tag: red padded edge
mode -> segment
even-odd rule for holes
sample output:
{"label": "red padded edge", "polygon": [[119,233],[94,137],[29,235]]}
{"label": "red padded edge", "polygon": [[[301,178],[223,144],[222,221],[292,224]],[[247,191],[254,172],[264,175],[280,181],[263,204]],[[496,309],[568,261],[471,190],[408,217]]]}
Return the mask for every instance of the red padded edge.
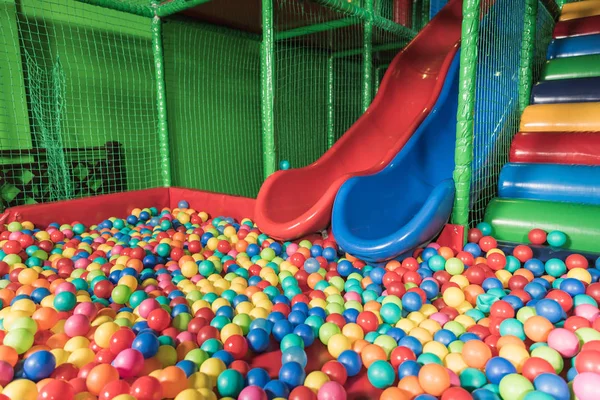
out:
{"label": "red padded edge", "polygon": [[253,219],[255,203],[255,199],[210,192],[175,187],[171,187],[169,190],[170,195],[169,208],[175,208],[180,200],[185,200],[189,203],[190,207],[198,211],[204,211],[208,213],[213,217],[221,216],[232,217],[239,221],[244,218],[248,218]]}
{"label": "red padded edge", "polygon": [[592,16],[589,17],[557,22],[554,29],[553,36],[555,38],[561,38],[596,34],[600,33],[600,16]]}
{"label": "red padded edge", "polygon": [[600,165],[600,132],[534,132],[530,133],[518,132],[514,138],[511,146],[509,158],[510,162],[533,163],[572,164],[587,165]]}

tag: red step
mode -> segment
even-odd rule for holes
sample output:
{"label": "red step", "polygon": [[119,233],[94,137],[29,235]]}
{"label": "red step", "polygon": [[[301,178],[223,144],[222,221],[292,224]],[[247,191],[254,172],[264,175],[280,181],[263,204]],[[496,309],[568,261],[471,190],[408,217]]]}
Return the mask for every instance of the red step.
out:
{"label": "red step", "polygon": [[600,34],[600,15],[598,16],[593,16],[557,22],[554,29],[553,38],[561,38],[596,34]]}
{"label": "red step", "polygon": [[512,142],[509,158],[510,162],[521,163],[541,163],[564,164],[593,165],[600,165],[600,132],[519,132],[515,136]]}

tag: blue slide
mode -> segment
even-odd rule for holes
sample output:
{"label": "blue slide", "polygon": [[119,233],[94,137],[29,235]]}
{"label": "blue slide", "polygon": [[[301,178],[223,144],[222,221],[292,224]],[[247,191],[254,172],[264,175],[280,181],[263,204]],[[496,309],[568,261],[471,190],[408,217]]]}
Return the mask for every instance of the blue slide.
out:
{"label": "blue slide", "polygon": [[351,178],[343,184],[335,199],[332,218],[333,235],[343,250],[366,261],[375,263],[408,256],[413,249],[432,240],[441,230],[448,220],[452,210],[455,192],[453,179],[458,91],[458,76],[460,52],[457,52],[448,73],[441,92],[434,107],[403,148],[388,166],[376,174]]}

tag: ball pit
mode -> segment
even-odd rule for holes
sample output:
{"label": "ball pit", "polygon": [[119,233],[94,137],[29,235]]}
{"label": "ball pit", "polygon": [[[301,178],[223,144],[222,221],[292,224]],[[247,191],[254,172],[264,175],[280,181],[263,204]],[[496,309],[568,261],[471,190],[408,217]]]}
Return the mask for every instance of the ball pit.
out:
{"label": "ball pit", "polygon": [[[279,243],[265,236],[248,218],[240,221],[192,210],[184,199],[173,209],[135,209],[123,219],[110,218],[88,228],[77,222],[37,227],[26,221],[9,223],[0,230],[0,302],[0,398],[17,399],[199,400],[220,398],[249,400],[296,399],[339,400],[361,396],[385,399],[445,400],[488,399],[570,399],[572,390],[579,400],[596,398],[595,382],[600,378],[600,290],[598,262],[573,253],[564,259],[537,260],[528,245],[517,245],[510,254],[498,248],[490,225],[480,224],[468,234],[470,241],[460,252],[433,244],[403,260],[372,266],[339,251],[334,240],[317,237],[295,243]],[[531,231],[530,240],[560,246],[562,232]]]}

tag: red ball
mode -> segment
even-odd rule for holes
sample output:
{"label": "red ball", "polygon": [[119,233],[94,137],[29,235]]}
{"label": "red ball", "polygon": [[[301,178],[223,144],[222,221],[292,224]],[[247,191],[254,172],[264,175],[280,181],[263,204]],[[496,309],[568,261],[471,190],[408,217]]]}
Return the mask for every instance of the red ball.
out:
{"label": "red ball", "polygon": [[444,392],[441,397],[441,400],[472,400],[473,396],[466,390],[460,387],[452,387],[444,391]]}
{"label": "red ball", "polygon": [[102,389],[98,397],[98,400],[111,400],[115,397],[121,394],[129,394],[130,390],[130,384],[123,380],[117,380],[107,383]]}
{"label": "red ball", "polygon": [[419,267],[419,262],[413,257],[409,257],[405,259],[402,262],[401,266],[406,269],[412,271],[416,271]]}
{"label": "red ball", "polygon": [[214,327],[209,325],[201,328],[197,335],[197,341],[199,346],[201,346],[206,340],[214,338],[214,339],[218,339],[219,337],[219,331]]}
{"label": "red ball", "polygon": [[359,312],[356,322],[363,330],[366,333],[371,332],[377,330],[379,323],[377,316],[373,312],[367,311]]}
{"label": "red ball", "polygon": [[74,400],[75,392],[72,385],[67,382],[63,380],[52,380],[43,386],[38,395],[38,399],[49,400]]}
{"label": "red ball", "polygon": [[528,234],[528,238],[530,242],[531,243],[535,245],[541,245],[545,243],[547,238],[547,233],[541,229],[532,229]]}
{"label": "red ball", "polygon": [[586,289],[586,294],[590,296],[595,300],[600,303],[600,283],[596,282],[589,285]]}
{"label": "red ball", "polygon": [[512,290],[523,289],[529,282],[526,277],[525,277],[521,275],[515,275],[510,278],[508,282],[508,288]]}
{"label": "red ball", "polygon": [[301,253],[297,252],[290,256],[288,260],[291,263],[295,266],[299,268],[303,267],[306,260],[306,257]]}
{"label": "red ball", "polygon": [[526,378],[532,382],[539,374],[546,373],[555,373],[554,369],[551,364],[547,361],[541,358],[537,357],[531,357],[523,364],[522,371],[522,375]]}
{"label": "red ball", "polygon": [[497,247],[497,242],[493,237],[489,236],[485,236],[480,239],[479,244],[480,247],[482,251],[486,252]]}
{"label": "red ball", "polygon": [[86,383],[86,381],[84,378],[78,377],[67,382],[72,386],[75,393],[87,392],[88,391]]}
{"label": "red ball", "polygon": [[7,254],[18,254],[23,250],[22,246],[20,242],[15,240],[7,240],[4,244],[2,248],[3,252]]}
{"label": "red ball", "polygon": [[235,360],[230,364],[229,368],[235,370],[239,372],[244,376],[246,376],[246,375],[250,369],[250,367],[248,363],[242,360]]}
{"label": "red ball", "polygon": [[418,285],[422,282],[422,278],[416,271],[412,271],[408,270],[402,277],[404,283],[414,283]]}
{"label": "red ball", "polygon": [[533,253],[532,249],[528,246],[524,245],[519,245],[514,248],[513,252],[513,256],[517,258],[520,262],[524,263],[525,262],[533,257]]}
{"label": "red ball", "polygon": [[575,366],[578,373],[589,372],[600,373],[600,351],[594,350],[587,350],[579,353],[576,358],[575,362]]}
{"label": "red ball", "polygon": [[108,280],[100,280],[94,285],[93,290],[94,294],[99,298],[107,299],[110,298],[112,290],[114,289],[114,285]]}
{"label": "red ball", "polygon": [[456,255],[456,259],[457,258],[463,262],[463,264],[470,267],[474,264],[474,257],[471,253],[463,251],[461,251]]}
{"label": "red ball", "polygon": [[591,327],[591,324],[588,320],[583,317],[577,316],[571,316],[565,320],[564,327],[564,328],[573,332],[580,328],[587,327]]}
{"label": "red ball", "polygon": [[503,254],[497,253],[491,253],[487,258],[487,263],[490,268],[495,271],[503,270],[506,265],[506,258]]}
{"label": "red ball", "polygon": [[111,351],[107,349],[103,349],[96,353],[95,361],[101,364],[106,364],[110,363],[115,359],[116,355],[111,352]]}
{"label": "red ball", "polygon": [[571,254],[566,258],[565,263],[566,265],[568,270],[570,270],[574,268],[580,268],[587,269],[589,265],[588,260],[583,256],[579,254]]}
{"label": "red ball", "polygon": [[344,385],[347,379],[347,372],[345,367],[340,363],[336,361],[329,361],[324,364],[321,370],[323,372],[329,377],[331,381],[335,381],[342,385]]}
{"label": "red ball", "polygon": [[161,400],[163,392],[162,386],[159,380],[153,377],[147,376],[143,376],[134,381],[130,389],[130,394],[138,400]]}
{"label": "red ball", "polygon": [[109,344],[109,349],[113,355],[118,355],[122,351],[131,347],[131,345],[134,340],[136,336],[134,332],[130,328],[122,327],[113,334],[110,339]]}
{"label": "red ball", "polygon": [[586,343],[582,346],[581,351],[582,352],[590,350],[600,351],[600,340],[593,340]]}
{"label": "red ball", "polygon": [[341,314],[333,313],[326,317],[326,322],[331,322],[335,324],[341,329],[343,328],[346,323],[345,319]]}
{"label": "red ball", "polygon": [[197,334],[201,328],[208,325],[208,321],[205,319],[201,317],[195,317],[190,320],[190,321],[188,325],[188,331],[194,334]]}
{"label": "red ball", "polygon": [[507,301],[500,300],[493,303],[490,309],[490,317],[500,318],[502,320],[510,318],[514,318],[515,312],[511,305]]}
{"label": "red ball", "polygon": [[483,237],[483,233],[479,229],[475,228],[471,228],[468,232],[468,242],[473,243],[478,243],[481,239]]}
{"label": "red ball", "polygon": [[305,386],[298,386],[291,391],[288,398],[290,400],[317,400],[317,396],[312,390]]}
{"label": "red ball", "polygon": [[217,250],[223,254],[227,254],[230,250],[231,252],[231,244],[226,240],[222,240],[218,242],[217,246]]}
{"label": "red ball", "polygon": [[413,351],[409,348],[404,346],[399,346],[393,349],[390,355],[390,362],[395,371],[401,363],[407,360],[411,360],[416,361],[416,356]]}
{"label": "red ball", "polygon": [[400,298],[406,293],[405,284],[400,281],[395,281],[391,283],[390,283],[387,288],[388,295],[391,295],[396,296]]}
{"label": "red ball", "polygon": [[247,341],[243,336],[239,335],[233,335],[228,337],[224,344],[224,350],[225,350],[232,354],[233,358],[237,360],[241,359],[245,357],[248,351],[248,345]]}
{"label": "red ball", "polygon": [[465,270],[463,274],[471,284],[480,285],[481,285],[486,278],[485,277],[485,270],[478,265],[474,265]]}
{"label": "red ball", "polygon": [[560,290],[556,289],[550,291],[544,298],[556,300],[561,306],[565,312],[569,312],[572,308],[574,303],[573,304],[573,299],[567,292]]}
{"label": "red ball", "polygon": [[52,373],[50,377],[56,379],[65,381],[69,381],[76,378],[78,374],[79,370],[74,364],[69,363],[65,363],[58,366]]}

